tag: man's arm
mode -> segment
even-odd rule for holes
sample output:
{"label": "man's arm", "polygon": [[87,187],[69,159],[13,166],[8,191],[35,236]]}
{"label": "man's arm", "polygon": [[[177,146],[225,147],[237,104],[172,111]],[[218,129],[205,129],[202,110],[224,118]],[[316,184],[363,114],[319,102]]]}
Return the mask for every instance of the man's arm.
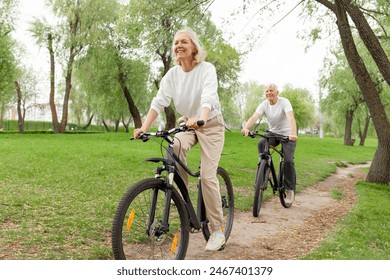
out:
{"label": "man's arm", "polygon": [[291,136],[290,134],[289,138],[291,141],[296,141],[298,137],[297,136],[297,130],[296,123],[293,111],[290,111],[286,113],[287,118],[289,122],[291,131]]}

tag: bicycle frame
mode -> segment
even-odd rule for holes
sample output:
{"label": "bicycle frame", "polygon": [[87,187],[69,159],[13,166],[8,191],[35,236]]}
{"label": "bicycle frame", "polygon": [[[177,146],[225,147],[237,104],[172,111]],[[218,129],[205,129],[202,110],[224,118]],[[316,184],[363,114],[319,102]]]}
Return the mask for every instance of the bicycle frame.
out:
{"label": "bicycle frame", "polygon": [[[272,182],[270,179],[271,186],[273,190],[274,193],[282,187],[282,177],[281,179],[282,174],[281,169],[283,165],[284,162],[283,145],[281,149],[278,149],[270,144],[269,142],[271,137],[273,136],[264,136],[260,134],[255,134],[265,138],[266,138],[265,148],[263,153],[259,155],[258,165],[259,167],[262,160],[266,160],[267,164],[270,168],[272,176]],[[269,150],[272,150],[279,154],[280,158],[279,159],[279,171],[277,175],[273,160],[271,151]],[[252,133],[253,137],[256,135]]]}
{"label": "bicycle frame", "polygon": [[[169,136],[167,136],[168,147],[166,148],[167,152],[165,158],[149,158],[144,160],[157,163],[162,162],[162,166],[157,168],[155,172],[155,178],[164,178],[165,183],[168,187],[168,190],[166,194],[163,218],[162,223],[162,228],[167,231],[169,227],[168,220],[169,212],[170,212],[172,188],[174,188],[173,184],[175,182],[186,205],[186,206],[190,221],[190,226],[192,229],[199,230],[202,228],[202,224],[206,219],[206,213],[201,190],[200,171],[195,172],[191,171],[178,157],[173,150],[173,139]],[[176,163],[178,163],[191,177],[198,177],[198,194],[197,211],[196,213],[189,194],[188,189],[177,168]],[[156,208],[156,203],[158,190],[155,190],[152,200],[151,207]],[[148,227],[149,229],[155,217],[149,217]],[[164,176],[160,175],[163,171],[167,171],[168,175]],[[154,211],[150,211],[153,216]]]}

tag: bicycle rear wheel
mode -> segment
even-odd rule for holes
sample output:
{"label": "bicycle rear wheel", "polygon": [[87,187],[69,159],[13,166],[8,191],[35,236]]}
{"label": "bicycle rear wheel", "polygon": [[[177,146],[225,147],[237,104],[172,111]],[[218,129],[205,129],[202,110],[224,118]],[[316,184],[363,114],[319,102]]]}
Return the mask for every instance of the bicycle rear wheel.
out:
{"label": "bicycle rear wheel", "polygon": [[262,204],[263,198],[264,193],[268,183],[270,171],[270,169],[265,160],[262,160],[257,170],[255,182],[255,189],[253,205],[253,216],[258,218]]}
{"label": "bicycle rear wheel", "polygon": [[113,222],[112,231],[112,247],[114,259],[159,259],[163,260],[168,259],[184,259],[187,250],[189,238],[189,230],[188,215],[184,204],[180,196],[176,190],[172,189],[172,197],[173,202],[170,206],[170,210],[167,230],[162,227],[162,218],[164,210],[166,192],[167,188],[163,180],[151,178],[142,180],[131,187],[122,198],[118,205]]}
{"label": "bicycle rear wheel", "polygon": [[295,182],[294,184],[294,188],[292,189],[290,189],[286,186],[285,186],[283,178],[284,178],[283,167],[281,167],[279,173],[279,183],[281,186],[281,188],[279,188],[279,195],[280,201],[283,207],[288,208],[290,208],[295,200],[296,184]]}
{"label": "bicycle rear wheel", "polygon": [[[220,188],[222,208],[224,220],[223,229],[222,227],[225,237],[225,241],[227,241],[231,233],[233,224],[234,216],[234,202],[233,187],[229,176],[226,170],[221,167],[218,167],[217,172],[217,177],[219,182]],[[208,221],[202,225],[202,231],[205,239],[207,242],[210,237],[211,228],[210,227]]]}

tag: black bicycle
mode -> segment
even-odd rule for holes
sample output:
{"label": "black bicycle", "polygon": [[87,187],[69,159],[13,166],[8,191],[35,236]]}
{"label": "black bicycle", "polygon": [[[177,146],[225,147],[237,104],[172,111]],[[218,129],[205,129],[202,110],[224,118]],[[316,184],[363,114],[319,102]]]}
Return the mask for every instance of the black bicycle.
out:
{"label": "black bicycle", "polygon": [[[268,185],[270,185],[274,194],[278,193],[282,205],[286,208],[290,208],[295,200],[295,183],[294,185],[294,189],[291,190],[284,185],[284,181],[283,179],[284,175],[283,170],[284,160],[283,145],[281,149],[279,149],[269,144],[272,138],[281,142],[281,143],[285,143],[289,141],[289,137],[274,133],[270,133],[266,135],[250,132],[248,136],[255,138],[256,136],[266,138],[264,153],[259,154],[257,169],[254,186],[255,189],[253,205],[253,216],[258,217],[261,207],[264,193]],[[280,155],[279,162],[279,170],[277,174],[272,157],[273,151]]]}
{"label": "black bicycle", "polygon": [[[163,164],[155,169],[155,178],[144,179],[134,184],[123,196],[117,207],[112,227],[112,251],[115,259],[184,259],[187,251],[190,232],[202,231],[204,238],[209,239],[211,230],[207,217],[202,195],[202,189],[199,170],[195,172],[191,171],[188,166],[183,163],[173,151],[174,134],[188,130],[184,124],[178,127],[163,131],[142,133],[139,138],[145,142],[152,138],[162,138],[160,143],[161,153],[166,152],[161,158],[149,158],[145,161]],[[230,235],[233,223],[234,207],[233,188],[229,175],[222,167],[218,167],[217,176],[219,181],[224,219],[224,225],[223,229],[226,241]],[[189,175],[198,178],[197,186],[186,186],[177,169],[178,163]],[[189,193],[197,193],[188,189],[193,187],[198,189],[197,196],[197,210],[195,210],[192,200],[196,199],[196,195],[191,198]]]}

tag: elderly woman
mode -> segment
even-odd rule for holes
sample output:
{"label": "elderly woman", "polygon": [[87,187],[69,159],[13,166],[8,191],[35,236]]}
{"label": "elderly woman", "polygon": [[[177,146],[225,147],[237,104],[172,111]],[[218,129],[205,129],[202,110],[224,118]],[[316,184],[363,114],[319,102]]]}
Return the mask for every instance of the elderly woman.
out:
{"label": "elderly woman", "polygon": [[[249,130],[256,121],[264,114],[270,127],[269,128],[270,134],[274,133],[281,134],[285,136],[289,136],[290,141],[286,143],[282,143],[285,158],[284,167],[284,184],[290,189],[294,189],[296,182],[296,175],[294,163],[294,155],[296,146],[297,134],[296,123],[292,107],[290,102],[287,98],[279,97],[278,86],[272,83],[266,86],[264,94],[266,98],[257,108],[253,115],[248,119],[241,132],[246,136],[248,136]],[[258,145],[258,152],[261,153],[264,151],[266,138],[260,138]],[[280,143],[273,139],[271,143],[274,147]]]}
{"label": "elderly woman", "polygon": [[[163,110],[173,100],[176,109],[184,118],[188,127],[194,129],[175,135],[179,139],[175,142],[174,151],[185,163],[187,154],[192,147],[199,142],[200,148],[202,191],[208,218],[212,229],[212,233],[205,249],[211,251],[219,250],[225,243],[225,237],[222,229],[223,217],[219,185],[216,174],[224,143],[224,122],[217,92],[218,86],[217,76],[215,68],[211,63],[204,61],[206,53],[199,39],[193,30],[186,28],[175,33],[172,49],[176,65],[169,70],[161,81],[160,87],[156,96],[151,102],[151,106],[142,127],[134,130],[134,139],[138,138],[141,132],[148,131],[152,123]],[[184,180],[188,182],[187,173],[178,168]],[[204,126],[199,127],[196,122],[200,120],[204,121]]]}

